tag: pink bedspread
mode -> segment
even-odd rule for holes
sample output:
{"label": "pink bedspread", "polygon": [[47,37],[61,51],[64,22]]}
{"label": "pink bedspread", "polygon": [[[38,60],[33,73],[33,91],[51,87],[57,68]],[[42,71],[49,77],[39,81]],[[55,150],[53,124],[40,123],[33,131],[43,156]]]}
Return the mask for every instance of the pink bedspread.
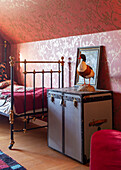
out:
{"label": "pink bedspread", "polygon": [[[24,87],[22,86],[16,86],[15,84],[14,89],[14,104],[16,112],[16,113],[20,114],[18,113],[24,113]],[[27,87],[26,92],[26,112],[32,110],[33,110],[33,89],[29,87]],[[42,107],[42,88],[35,88],[35,109],[41,109]],[[44,88],[44,108],[47,108],[47,88]],[[8,87],[2,90],[2,95],[10,95],[10,87]]]}

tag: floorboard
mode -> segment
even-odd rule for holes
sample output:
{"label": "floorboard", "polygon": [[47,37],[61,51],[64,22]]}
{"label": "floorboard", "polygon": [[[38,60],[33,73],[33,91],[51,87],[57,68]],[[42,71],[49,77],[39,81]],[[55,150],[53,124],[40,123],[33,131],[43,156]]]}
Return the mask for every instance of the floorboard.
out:
{"label": "floorboard", "polygon": [[[15,143],[12,150],[9,150],[8,148],[10,141],[10,132],[9,127],[10,127],[8,118],[0,115],[0,148],[2,151],[10,156],[22,165],[28,170],[47,170],[45,169],[52,170],[89,170],[89,166],[88,165],[84,165],[52,149],[47,146],[47,128],[38,129],[30,131],[25,132],[27,133],[19,132],[15,133],[14,137],[15,141]],[[23,125],[23,120],[18,119],[16,122],[15,127],[19,128],[22,123]],[[36,124],[40,124],[41,122],[39,119]],[[30,123],[30,126],[32,126],[36,123]]]}

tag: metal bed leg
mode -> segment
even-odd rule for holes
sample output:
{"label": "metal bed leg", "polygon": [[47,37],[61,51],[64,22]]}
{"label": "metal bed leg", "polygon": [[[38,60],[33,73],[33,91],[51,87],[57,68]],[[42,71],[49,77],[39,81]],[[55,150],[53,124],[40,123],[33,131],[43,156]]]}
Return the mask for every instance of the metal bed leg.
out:
{"label": "metal bed leg", "polygon": [[12,149],[14,142],[15,144],[13,137],[13,124],[10,125],[11,127],[10,126],[11,130],[11,138],[10,145],[7,147],[10,149]]}
{"label": "metal bed leg", "polygon": [[15,144],[14,139],[14,133],[13,135],[14,131],[14,114],[13,110],[11,110],[9,115],[10,125],[11,135],[11,139],[10,144],[8,148],[11,149],[12,149],[14,142]]}

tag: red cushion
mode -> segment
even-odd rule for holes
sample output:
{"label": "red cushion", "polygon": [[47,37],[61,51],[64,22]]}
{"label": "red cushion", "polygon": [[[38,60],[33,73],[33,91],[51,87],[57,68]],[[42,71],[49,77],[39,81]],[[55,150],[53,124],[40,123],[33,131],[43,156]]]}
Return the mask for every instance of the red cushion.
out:
{"label": "red cushion", "polygon": [[90,170],[121,170],[121,132],[120,132],[116,130],[102,130],[95,132],[92,136],[91,140],[91,144],[90,161]]}

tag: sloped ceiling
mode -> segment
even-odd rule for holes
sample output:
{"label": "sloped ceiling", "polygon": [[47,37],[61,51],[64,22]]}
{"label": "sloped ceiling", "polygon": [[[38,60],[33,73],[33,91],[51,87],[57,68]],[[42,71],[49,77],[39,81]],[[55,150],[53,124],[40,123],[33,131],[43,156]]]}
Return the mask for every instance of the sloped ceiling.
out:
{"label": "sloped ceiling", "polygon": [[45,40],[63,37],[92,33],[99,32],[121,29],[121,1],[117,0],[0,0],[0,34],[11,43],[15,43],[28,42]]}

